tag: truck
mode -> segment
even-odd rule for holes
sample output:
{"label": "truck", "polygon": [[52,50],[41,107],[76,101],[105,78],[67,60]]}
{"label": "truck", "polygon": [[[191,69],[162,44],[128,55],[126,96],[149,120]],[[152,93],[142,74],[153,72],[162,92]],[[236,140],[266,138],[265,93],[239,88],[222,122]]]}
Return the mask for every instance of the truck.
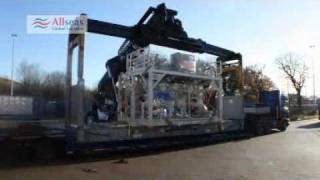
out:
{"label": "truck", "polygon": [[259,100],[257,103],[245,105],[244,110],[246,114],[245,121],[246,121],[245,128],[246,131],[253,133],[257,135],[261,135],[270,132],[271,129],[278,129],[282,131],[285,131],[289,124],[289,116],[288,107],[285,101],[285,97],[281,95],[279,90],[274,90],[272,91],[263,91],[259,93]]}
{"label": "truck", "polygon": [[[261,105],[247,106],[243,100],[242,67],[242,55],[230,50],[209,44],[202,40],[189,37],[185,31],[180,20],[176,18],[177,11],[167,8],[165,4],[161,4],[156,7],[150,7],[135,26],[127,26],[91,19],[85,14],[80,14],[79,18],[87,23],[87,32],[80,34],[69,33],[66,80],[65,111],[64,128],[59,139],[63,142],[65,151],[71,153],[79,151],[106,148],[120,146],[132,146],[143,143],[156,142],[164,139],[168,140],[179,137],[199,136],[221,134],[246,130],[259,135],[273,128],[285,130],[288,124],[288,119],[282,116],[277,95],[267,96],[268,92],[262,92],[260,97]],[[125,39],[116,56],[108,60],[105,65],[106,71],[99,83],[97,91],[93,97],[87,96],[84,74],[84,57],[85,33],[92,33],[117,37]],[[44,133],[35,137],[41,140],[36,149],[42,154],[49,149],[51,138]],[[152,51],[152,45],[162,46],[176,50],[169,58],[163,58]],[[215,62],[196,60],[196,56],[203,53],[214,56]],[[73,55],[75,49],[77,49],[78,59],[74,62]],[[73,66],[77,66],[76,77],[73,71]],[[270,97],[274,100],[266,100]]]}

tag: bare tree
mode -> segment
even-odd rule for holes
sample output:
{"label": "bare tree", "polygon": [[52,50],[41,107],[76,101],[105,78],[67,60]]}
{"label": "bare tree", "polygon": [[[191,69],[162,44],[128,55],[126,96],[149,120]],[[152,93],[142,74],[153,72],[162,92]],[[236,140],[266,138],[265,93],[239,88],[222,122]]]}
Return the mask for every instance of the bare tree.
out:
{"label": "bare tree", "polygon": [[58,71],[50,72],[48,73],[40,69],[39,65],[35,64],[30,64],[25,61],[20,63],[17,69],[17,73],[19,82],[19,85],[17,89],[17,94],[29,96],[41,97],[47,100],[59,101],[64,99],[64,93],[65,87],[66,77],[65,73]]}
{"label": "bare tree", "polygon": [[65,86],[66,77],[64,73],[59,71],[55,71],[45,75],[44,81],[42,84],[42,96],[46,98],[48,100],[63,100],[64,96],[64,92]]}
{"label": "bare tree", "polygon": [[10,94],[10,80],[8,78],[4,77],[0,77],[0,95],[2,95],[6,94],[6,95]]}
{"label": "bare tree", "polygon": [[20,85],[18,90],[18,94],[24,95],[35,96],[39,96],[41,93],[41,86],[43,79],[43,73],[40,68],[37,64],[29,64],[28,62],[24,61],[22,62],[21,62],[17,69],[18,81],[19,79]]}
{"label": "bare tree", "polygon": [[284,72],[286,76],[291,82],[293,86],[296,91],[298,100],[298,105],[301,110],[302,102],[302,98],[301,93],[306,81],[306,77],[307,75],[308,69],[304,62],[302,57],[292,53],[288,53],[286,54],[281,56],[276,59],[276,63],[280,69]]}

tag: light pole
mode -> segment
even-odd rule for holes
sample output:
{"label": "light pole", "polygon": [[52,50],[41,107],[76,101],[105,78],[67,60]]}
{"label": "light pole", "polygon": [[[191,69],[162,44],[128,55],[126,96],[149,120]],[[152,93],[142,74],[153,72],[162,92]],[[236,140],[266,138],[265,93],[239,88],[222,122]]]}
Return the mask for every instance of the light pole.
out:
{"label": "light pole", "polygon": [[[314,62],[314,58],[312,55],[312,70],[313,84],[313,96],[314,104],[316,104],[316,100],[315,89],[315,75]],[[312,49],[316,48],[318,46],[316,45],[310,45],[309,47]]]}
{"label": "light pole", "polygon": [[17,34],[11,34],[12,40],[12,53],[11,68],[11,84],[10,95],[13,96],[14,82],[13,78],[14,70],[14,57],[15,43],[15,39],[17,36]]}

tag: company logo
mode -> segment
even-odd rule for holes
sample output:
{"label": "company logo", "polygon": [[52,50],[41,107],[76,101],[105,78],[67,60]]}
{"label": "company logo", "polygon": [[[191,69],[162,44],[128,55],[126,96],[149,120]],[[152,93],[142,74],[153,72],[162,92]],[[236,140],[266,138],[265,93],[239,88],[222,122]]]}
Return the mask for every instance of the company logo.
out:
{"label": "company logo", "polygon": [[33,15],[29,15],[28,17],[27,15],[27,32],[30,33],[36,34],[40,33],[53,34],[81,34],[86,32],[87,30],[87,20],[86,16],[80,15],[82,16],[68,15],[36,15],[38,16]]}
{"label": "company logo", "polygon": [[50,21],[48,21],[48,18],[39,18],[41,17],[37,18],[34,19],[32,24],[34,28],[39,28],[44,29],[48,28],[48,26],[50,23]]}

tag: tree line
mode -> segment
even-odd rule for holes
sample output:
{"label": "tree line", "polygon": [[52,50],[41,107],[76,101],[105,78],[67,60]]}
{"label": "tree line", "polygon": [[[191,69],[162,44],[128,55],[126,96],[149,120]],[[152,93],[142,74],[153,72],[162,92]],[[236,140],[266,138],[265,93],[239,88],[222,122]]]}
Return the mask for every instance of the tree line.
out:
{"label": "tree line", "polygon": [[[39,65],[35,64],[31,64],[23,60],[18,66],[16,70],[16,77],[17,81],[14,82],[14,95],[19,96],[26,96],[41,97],[47,100],[59,101],[64,99],[64,93],[66,78],[65,73],[60,71],[46,72],[41,69]],[[9,94],[10,90],[10,82],[3,77],[1,82],[0,80],[0,94]]]}

